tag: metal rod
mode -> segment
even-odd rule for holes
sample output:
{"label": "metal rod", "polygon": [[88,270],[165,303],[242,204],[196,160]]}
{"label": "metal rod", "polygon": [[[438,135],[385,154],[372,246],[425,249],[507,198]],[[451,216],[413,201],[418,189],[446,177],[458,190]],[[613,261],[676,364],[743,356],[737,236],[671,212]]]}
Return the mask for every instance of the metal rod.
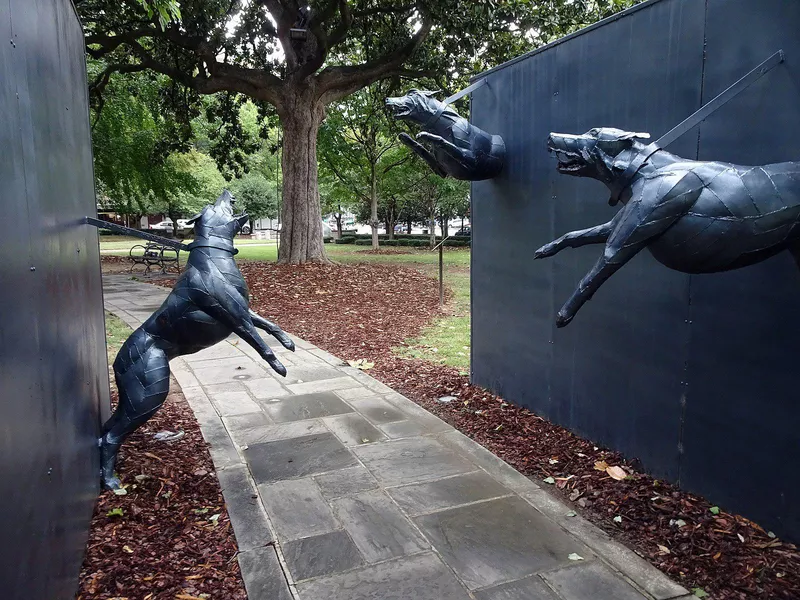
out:
{"label": "metal rod", "polygon": [[469,86],[445,99],[443,103],[447,105],[454,102],[478,88],[486,84],[488,79],[482,78]]}
{"label": "metal rod", "polygon": [[166,246],[180,250],[189,251],[189,247],[183,243],[139,230],[134,229],[87,216],[84,219],[84,223],[90,225],[128,235],[157,243]]}
{"label": "metal rod", "polygon": [[439,304],[440,310],[444,305],[444,295],[443,272],[443,242],[439,246]]}
{"label": "metal rod", "polygon": [[733,84],[656,141],[657,146],[665,147],[701,122],[780,63],[785,59],[783,50],[779,50],[774,54],[754,69]]}

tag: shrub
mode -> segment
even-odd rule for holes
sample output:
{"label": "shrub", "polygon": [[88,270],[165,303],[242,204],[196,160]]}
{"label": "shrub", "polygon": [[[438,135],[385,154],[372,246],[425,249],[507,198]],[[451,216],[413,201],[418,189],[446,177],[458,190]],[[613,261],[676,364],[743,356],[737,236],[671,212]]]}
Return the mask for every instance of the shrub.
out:
{"label": "shrub", "polygon": [[333,241],[337,244],[353,244],[356,240],[355,236],[343,236],[340,238]]}
{"label": "shrub", "polygon": [[399,239],[397,241],[399,246],[420,247],[424,247],[429,246],[429,240],[409,239]]}
{"label": "shrub", "polygon": [[371,245],[372,243],[371,239],[356,239],[354,243],[357,245],[368,246],[366,245]]}
{"label": "shrub", "polygon": [[324,237],[323,239],[323,243],[329,243],[333,241],[335,239],[332,237]]}

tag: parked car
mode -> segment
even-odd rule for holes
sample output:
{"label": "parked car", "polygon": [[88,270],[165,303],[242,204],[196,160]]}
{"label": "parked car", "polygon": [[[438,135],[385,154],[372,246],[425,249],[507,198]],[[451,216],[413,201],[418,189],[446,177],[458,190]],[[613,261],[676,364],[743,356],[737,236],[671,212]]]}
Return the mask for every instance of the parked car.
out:
{"label": "parked car", "polygon": [[153,225],[149,225],[148,229],[156,231],[173,231],[173,221],[169,218]]}
{"label": "parked car", "polygon": [[[148,229],[152,231],[156,231],[170,233],[173,231],[173,221],[169,218],[168,218],[160,222],[149,226]],[[194,226],[189,224],[187,219],[178,219],[177,222],[178,232],[184,232],[191,231]]]}
{"label": "parked car", "polygon": [[471,226],[465,226],[455,232],[454,236],[463,236],[467,237],[471,236]]}

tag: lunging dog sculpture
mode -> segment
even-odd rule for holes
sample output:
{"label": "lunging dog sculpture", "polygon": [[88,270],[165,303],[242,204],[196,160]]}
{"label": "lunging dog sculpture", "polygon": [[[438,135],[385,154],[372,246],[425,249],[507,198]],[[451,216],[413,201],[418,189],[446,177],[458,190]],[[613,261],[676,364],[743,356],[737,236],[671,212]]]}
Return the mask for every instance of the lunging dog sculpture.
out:
{"label": "lunging dog sculpture", "polygon": [[[396,118],[417,124],[424,130],[417,135],[417,140],[405,133],[400,134],[399,139],[424,160],[434,172],[442,177],[450,176],[456,179],[474,181],[494,178],[502,171],[505,155],[505,144],[500,136],[490,134],[471,124],[454,110],[433,97],[437,92],[423,91],[412,89],[405,96],[386,98],[385,103]],[[431,150],[416,140],[426,141],[432,146]]]}
{"label": "lunging dog sculpture", "polygon": [[286,348],[294,351],[294,344],[281,328],[250,310],[248,288],[234,260],[233,238],[247,221],[247,215],[233,216],[234,197],[225,190],[213,205],[206,206],[201,213],[189,221],[194,224],[194,241],[190,244],[187,265],[166,300],[124,343],[113,364],[119,395],[119,402],[113,414],[105,424],[100,442],[101,452],[101,475],[104,487],[118,489],[121,483],[114,473],[118,451],[125,438],[148,420],[164,402],[169,390],[169,361],[177,356],[194,353],[211,346],[235,333],[253,347],[276,372],[285,376],[286,369],[256,331],[257,326],[271,334]]}
{"label": "lunging dog sculpture", "polygon": [[657,260],[669,268],[686,273],[711,273],[739,268],[762,261],[784,250],[789,250],[800,263],[800,162],[790,162],[760,166],[743,166],[726,163],[688,160],[665,151],[656,144],[645,145],[640,140],[650,138],[647,133],[633,133],[611,128],[598,128],[581,135],[551,133],[548,142],[548,149],[557,155],[559,173],[596,179],[609,186],[611,206],[621,202],[624,206],[611,221],[588,229],[570,232],[540,248],[534,255],[536,259],[552,256],[567,247],[578,247],[589,244],[605,244],[604,253],[558,313],[556,323],[560,327],[567,325],[605,281],[640,251],[647,247]]}

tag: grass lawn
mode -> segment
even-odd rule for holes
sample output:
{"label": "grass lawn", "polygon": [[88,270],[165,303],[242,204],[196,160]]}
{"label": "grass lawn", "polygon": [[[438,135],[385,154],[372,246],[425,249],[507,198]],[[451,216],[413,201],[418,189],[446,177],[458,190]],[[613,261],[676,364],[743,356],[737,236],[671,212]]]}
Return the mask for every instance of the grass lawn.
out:
{"label": "grass lawn", "polygon": [[107,342],[108,362],[111,366],[122,345],[131,333],[131,328],[118,317],[106,311],[105,316],[106,338]]}
{"label": "grass lawn", "polygon": [[[446,307],[442,318],[436,320],[418,339],[408,340],[409,348],[397,349],[404,354],[459,368],[465,372],[469,370],[470,322],[470,277],[469,273],[470,253],[469,249],[445,249],[444,258],[445,284],[452,292],[452,298]],[[432,252],[426,249],[398,248],[393,246],[391,250],[400,250],[409,253],[378,255],[365,253],[370,247],[350,245],[326,244],[326,251],[332,260],[343,263],[371,263],[392,264],[419,269],[434,278],[438,278],[438,251]],[[273,262],[277,260],[277,244],[267,240],[250,240],[236,239],[235,244],[238,249],[237,260],[247,260]],[[103,253],[126,256],[131,246],[142,241],[120,236],[106,236],[101,239],[100,248]],[[107,315],[107,323],[116,318]],[[120,321],[127,332],[131,331]],[[112,342],[109,336],[109,349]]]}

